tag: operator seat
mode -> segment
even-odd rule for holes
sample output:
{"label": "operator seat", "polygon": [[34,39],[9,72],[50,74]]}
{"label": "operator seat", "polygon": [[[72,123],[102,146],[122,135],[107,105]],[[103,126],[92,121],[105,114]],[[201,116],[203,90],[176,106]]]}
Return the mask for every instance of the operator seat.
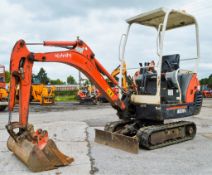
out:
{"label": "operator seat", "polygon": [[181,100],[181,90],[179,80],[179,68],[180,56],[179,54],[175,54],[173,55],[166,55],[162,57],[162,65],[161,72],[163,76],[162,75],[161,82],[161,93],[162,101],[164,101],[166,103],[175,103]]}
{"label": "operator seat", "polygon": [[161,72],[163,73],[175,71],[175,70],[179,69],[180,56],[179,54],[175,54],[173,55],[167,55],[162,57],[162,68]]}
{"label": "operator seat", "polygon": [[[177,82],[179,83],[181,94],[181,98],[182,102],[185,102],[186,98],[186,95],[189,84],[192,78],[193,72],[190,72],[190,71],[182,73],[179,68],[180,56],[179,54],[174,54],[176,55],[171,55],[163,56],[162,59],[162,73],[166,73],[166,78],[168,87],[175,89],[179,88],[178,87]],[[162,80],[162,84],[166,84],[163,82]]]}

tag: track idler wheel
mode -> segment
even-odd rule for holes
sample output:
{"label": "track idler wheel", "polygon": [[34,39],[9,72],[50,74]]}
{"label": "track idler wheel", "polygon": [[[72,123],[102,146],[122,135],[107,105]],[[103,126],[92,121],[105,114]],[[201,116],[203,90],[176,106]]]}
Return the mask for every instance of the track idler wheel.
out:
{"label": "track idler wheel", "polygon": [[45,171],[68,165],[74,161],[74,159],[65,155],[61,152],[59,150],[53,140],[49,139],[47,131],[44,131],[40,129],[35,132],[33,131],[35,130],[26,130],[23,134],[23,135],[18,136],[19,138],[15,140],[14,138],[10,136],[7,142],[7,146],[9,150],[15,154],[15,156],[19,158],[28,168],[34,172],[38,172]]}

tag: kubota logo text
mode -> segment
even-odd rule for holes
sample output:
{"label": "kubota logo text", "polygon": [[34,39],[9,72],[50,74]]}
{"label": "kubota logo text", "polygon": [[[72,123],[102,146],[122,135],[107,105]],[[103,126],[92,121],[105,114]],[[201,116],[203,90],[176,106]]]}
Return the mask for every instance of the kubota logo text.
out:
{"label": "kubota logo text", "polygon": [[69,53],[56,53],[55,56],[57,58],[71,58],[71,54]]}

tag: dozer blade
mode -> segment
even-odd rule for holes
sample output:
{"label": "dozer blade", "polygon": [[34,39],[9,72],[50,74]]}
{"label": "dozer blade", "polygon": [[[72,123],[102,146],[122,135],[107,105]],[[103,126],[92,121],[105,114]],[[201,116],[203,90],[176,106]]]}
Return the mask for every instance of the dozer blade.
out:
{"label": "dozer blade", "polygon": [[95,142],[106,145],[123,150],[128,152],[137,154],[139,150],[139,142],[137,138],[135,137],[131,137],[115,133],[104,131],[96,129],[95,132]]}
{"label": "dozer blade", "polygon": [[65,166],[73,162],[75,160],[71,157],[69,157],[60,152],[57,147],[53,140],[49,139],[47,143],[43,149],[41,149],[36,145],[26,139],[23,140],[19,142],[15,142],[15,140],[11,137],[8,138],[7,145],[8,149],[16,155],[28,168],[34,172],[39,172],[54,169],[61,166]]}

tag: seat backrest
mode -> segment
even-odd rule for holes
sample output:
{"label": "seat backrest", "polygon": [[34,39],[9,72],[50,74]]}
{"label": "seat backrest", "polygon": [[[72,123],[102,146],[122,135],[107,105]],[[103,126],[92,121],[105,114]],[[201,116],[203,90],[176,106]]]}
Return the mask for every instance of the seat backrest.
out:
{"label": "seat backrest", "polygon": [[167,55],[162,57],[162,68],[161,72],[163,73],[175,71],[175,70],[179,69],[180,56],[179,54],[175,54],[173,55]]}
{"label": "seat backrest", "polygon": [[177,70],[170,72],[166,72],[165,77],[167,81],[167,84],[171,86],[173,88],[178,88],[178,75],[177,77],[178,73],[179,70]]}
{"label": "seat backrest", "polygon": [[191,73],[189,74],[183,74],[179,75],[178,79],[179,77],[180,86],[182,94],[182,101],[185,102],[186,97],[186,93],[192,77],[194,75]]}
{"label": "seat backrest", "polygon": [[4,78],[2,77],[0,77],[0,82],[4,82]]}

